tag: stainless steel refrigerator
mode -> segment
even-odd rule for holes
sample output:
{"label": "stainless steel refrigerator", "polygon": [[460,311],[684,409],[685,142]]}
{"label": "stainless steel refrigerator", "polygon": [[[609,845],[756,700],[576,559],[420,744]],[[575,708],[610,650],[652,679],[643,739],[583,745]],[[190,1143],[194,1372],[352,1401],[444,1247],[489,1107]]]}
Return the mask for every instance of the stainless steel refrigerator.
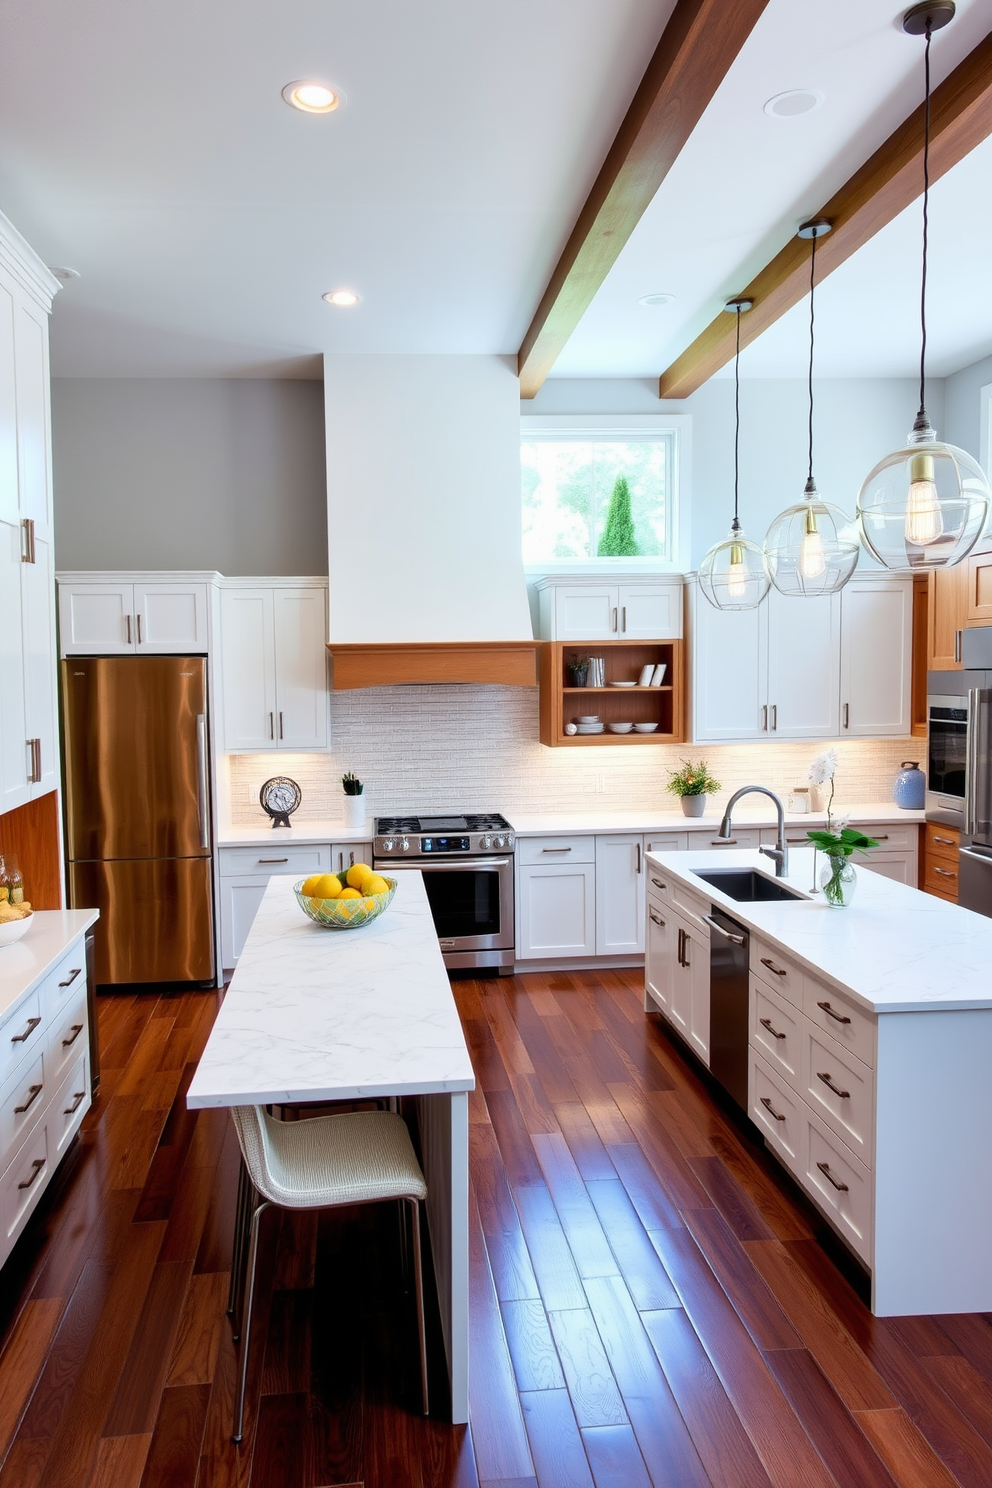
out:
{"label": "stainless steel refrigerator", "polygon": [[210,812],[207,740],[207,682],[205,657],[143,656],[139,657],[73,657],[62,661],[69,893],[72,906],[100,908],[96,948],[96,980],[99,984],[212,982],[214,975]]}

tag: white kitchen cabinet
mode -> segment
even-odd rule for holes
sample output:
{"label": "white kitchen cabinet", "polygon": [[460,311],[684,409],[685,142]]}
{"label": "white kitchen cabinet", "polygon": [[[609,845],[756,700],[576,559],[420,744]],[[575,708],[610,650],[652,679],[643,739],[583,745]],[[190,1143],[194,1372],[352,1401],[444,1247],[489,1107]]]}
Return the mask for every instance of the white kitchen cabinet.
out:
{"label": "white kitchen cabinet", "polygon": [[660,891],[649,888],[647,903],[648,926],[645,965],[645,1009],[654,1007],[664,1015],[697,1056],[708,1066],[709,1060],[710,988],[709,934],[703,925],[676,912],[668,901],[670,885]]}
{"label": "white kitchen cabinet", "polygon": [[357,843],[351,842],[343,844],[337,843],[330,843],[330,863],[332,872],[341,872],[358,863],[372,864],[373,845],[370,841]]}
{"label": "white kitchen cabinet", "polygon": [[319,873],[341,872],[359,861],[371,864],[372,842],[348,843],[294,843],[276,828],[272,842],[262,846],[226,847],[219,849],[218,859],[222,966],[226,973],[236,966],[252,923],[271,875],[292,875],[295,880]]}
{"label": "white kitchen cabinet", "polygon": [[679,639],[682,634],[682,582],[680,578],[655,578],[610,582],[597,578],[543,579],[537,583],[542,639],[565,641],[638,640]]}
{"label": "white kitchen cabinet", "polygon": [[724,612],[711,605],[693,581],[689,588],[690,732],[694,742],[730,742],[763,738],[762,721],[767,722],[767,627],[765,605],[749,611]]}
{"label": "white kitchen cabinet", "polygon": [[670,995],[672,968],[674,962],[673,943],[678,927],[667,906],[649,893],[646,903],[645,964],[645,986],[644,1011],[660,1011],[670,1017]]}
{"label": "white kitchen cabinet", "polygon": [[145,579],[127,575],[59,575],[59,606],[62,655],[203,654],[209,651],[209,624],[208,581],[181,579]]}
{"label": "white kitchen cabinet", "polygon": [[223,746],[229,752],[288,749],[312,751],[327,749],[329,740],[326,636],[327,584],[316,581],[305,584],[223,585],[221,595],[221,650]]}
{"label": "white kitchen cabinet", "polygon": [[644,953],[645,941],[644,840],[639,834],[613,834],[596,836],[596,954],[600,956],[635,954]]}
{"label": "white kitchen cabinet", "polygon": [[912,581],[894,577],[855,577],[841,593],[841,635],[840,734],[845,737],[909,736],[911,722]]}
{"label": "white kitchen cabinet", "polygon": [[560,957],[588,957],[596,955],[596,868],[592,838],[589,838],[590,860],[523,864],[517,868],[517,958],[521,960]]}
{"label": "white kitchen cabinet", "polygon": [[837,596],[803,599],[786,597],[773,588],[765,601],[768,634],[767,713],[762,719],[769,737],[780,739],[817,739],[834,736],[838,730],[838,700],[840,669],[840,602]]}

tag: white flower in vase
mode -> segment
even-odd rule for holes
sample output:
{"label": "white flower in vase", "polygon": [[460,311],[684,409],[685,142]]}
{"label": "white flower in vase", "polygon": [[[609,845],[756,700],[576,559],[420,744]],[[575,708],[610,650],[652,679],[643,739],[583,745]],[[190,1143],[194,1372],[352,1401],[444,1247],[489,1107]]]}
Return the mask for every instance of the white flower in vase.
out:
{"label": "white flower in vase", "polygon": [[820,785],[825,784],[828,780],[832,782],[838,762],[838,752],[834,749],[827,749],[816,756],[811,764],[808,776],[809,783]]}

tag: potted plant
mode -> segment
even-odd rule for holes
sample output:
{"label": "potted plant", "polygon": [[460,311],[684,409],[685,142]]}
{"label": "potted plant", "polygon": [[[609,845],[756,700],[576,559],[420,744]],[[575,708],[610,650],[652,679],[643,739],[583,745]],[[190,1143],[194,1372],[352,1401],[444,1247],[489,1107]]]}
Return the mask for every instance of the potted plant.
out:
{"label": "potted plant", "polygon": [[878,845],[878,841],[850,827],[842,827],[839,831],[823,830],[810,830],[807,835],[817,849],[823,852],[826,858],[820,873],[820,881],[827,903],[833,907],[845,907],[850,903],[856,884],[856,872],[849,859],[855,851],[864,852]]}
{"label": "potted plant", "polygon": [[566,663],[572,686],[578,688],[584,688],[587,684],[590,660],[589,656],[570,656]]}
{"label": "potted plant", "polygon": [[681,799],[683,813],[690,817],[698,817],[704,814],[707,794],[721,790],[721,784],[710,775],[705,761],[694,762],[683,759],[681,769],[677,771],[669,771],[669,779],[666,789]]}
{"label": "potted plant", "polygon": [[364,784],[353,772],[346,772],[342,778],[342,786],[345,797],[345,817],[346,825],[353,827],[364,827],[365,818]]}

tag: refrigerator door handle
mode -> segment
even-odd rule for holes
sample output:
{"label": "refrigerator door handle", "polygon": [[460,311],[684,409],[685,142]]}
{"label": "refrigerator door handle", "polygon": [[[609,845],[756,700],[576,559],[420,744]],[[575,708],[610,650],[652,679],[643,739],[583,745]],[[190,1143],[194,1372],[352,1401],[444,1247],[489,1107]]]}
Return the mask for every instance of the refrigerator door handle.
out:
{"label": "refrigerator door handle", "polygon": [[197,803],[201,845],[204,849],[209,847],[209,828],[207,804],[207,761],[206,714],[197,714]]}
{"label": "refrigerator door handle", "polygon": [[992,691],[985,689],[973,689],[969,696],[969,706],[967,808],[968,819],[967,832],[982,842],[988,843],[992,824],[992,715]]}

